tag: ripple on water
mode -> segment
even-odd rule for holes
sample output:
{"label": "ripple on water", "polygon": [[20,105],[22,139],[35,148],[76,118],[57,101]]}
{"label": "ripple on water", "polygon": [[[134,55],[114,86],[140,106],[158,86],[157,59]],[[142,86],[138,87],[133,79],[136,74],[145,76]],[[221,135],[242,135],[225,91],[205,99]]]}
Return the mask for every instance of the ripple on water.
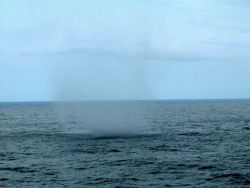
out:
{"label": "ripple on water", "polygon": [[[149,132],[152,130],[159,133],[142,135],[136,134],[131,136],[103,134],[98,138],[77,129],[78,125],[82,126],[90,118],[94,118],[90,121],[95,123],[96,118],[95,113],[103,107],[102,105],[83,104],[80,111],[74,111],[67,104],[65,108],[68,114],[62,120],[56,116],[50,105],[45,104],[41,105],[37,104],[31,105],[25,104],[8,106],[8,111],[0,105],[0,119],[7,119],[0,122],[0,187],[92,187],[185,187],[246,187],[250,185],[249,150],[249,119],[250,105],[245,105],[241,102],[206,102],[159,102],[132,104],[127,110],[136,124],[142,121],[137,121],[137,117],[145,116],[145,121],[150,127]],[[111,106],[117,111],[124,109],[126,103]],[[123,115],[121,121],[125,125],[128,117]],[[92,117],[88,116],[89,108],[95,112]],[[216,107],[211,112],[211,104]],[[71,131],[63,128],[68,127]],[[133,111],[138,108],[138,112]]]}
{"label": "ripple on water", "polygon": [[249,174],[245,174],[237,172],[233,172],[231,173],[217,173],[210,175],[212,176],[207,179],[209,181],[221,181],[221,180],[229,182],[233,184],[239,184],[246,185],[250,185],[250,178]]}

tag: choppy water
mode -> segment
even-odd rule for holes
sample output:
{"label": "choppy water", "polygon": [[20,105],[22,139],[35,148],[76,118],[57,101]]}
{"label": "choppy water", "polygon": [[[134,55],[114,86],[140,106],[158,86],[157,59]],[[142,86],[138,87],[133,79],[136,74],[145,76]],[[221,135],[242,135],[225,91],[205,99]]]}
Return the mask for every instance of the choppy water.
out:
{"label": "choppy water", "polygon": [[55,103],[0,103],[0,187],[118,187],[244,187],[249,187],[250,183],[250,100],[212,100],[210,101],[167,101],[123,102]]}

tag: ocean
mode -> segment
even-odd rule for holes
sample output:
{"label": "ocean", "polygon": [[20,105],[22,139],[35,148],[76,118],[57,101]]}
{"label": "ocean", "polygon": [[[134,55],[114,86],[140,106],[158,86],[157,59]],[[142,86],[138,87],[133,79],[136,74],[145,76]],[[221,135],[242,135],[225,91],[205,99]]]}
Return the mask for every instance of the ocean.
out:
{"label": "ocean", "polygon": [[0,187],[126,187],[250,187],[250,100],[164,100],[162,101],[123,101],[91,102],[46,102],[0,103]]}

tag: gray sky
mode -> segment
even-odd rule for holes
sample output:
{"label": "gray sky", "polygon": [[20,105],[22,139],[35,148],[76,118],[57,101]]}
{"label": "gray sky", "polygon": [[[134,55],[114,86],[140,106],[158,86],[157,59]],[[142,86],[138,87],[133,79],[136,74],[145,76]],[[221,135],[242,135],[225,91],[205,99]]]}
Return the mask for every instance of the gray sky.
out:
{"label": "gray sky", "polygon": [[182,99],[221,98],[250,98],[250,1],[244,0],[102,0],[0,0],[0,101],[75,100],[95,100],[144,99]]}

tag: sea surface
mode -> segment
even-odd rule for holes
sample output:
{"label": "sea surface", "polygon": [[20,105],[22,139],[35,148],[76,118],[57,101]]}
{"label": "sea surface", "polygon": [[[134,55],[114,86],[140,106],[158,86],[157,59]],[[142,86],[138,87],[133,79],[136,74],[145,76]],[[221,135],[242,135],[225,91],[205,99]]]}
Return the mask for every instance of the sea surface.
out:
{"label": "sea surface", "polygon": [[126,187],[250,187],[250,100],[185,100],[181,101],[134,101],[100,102],[55,102],[25,103],[0,103],[0,187]]}

